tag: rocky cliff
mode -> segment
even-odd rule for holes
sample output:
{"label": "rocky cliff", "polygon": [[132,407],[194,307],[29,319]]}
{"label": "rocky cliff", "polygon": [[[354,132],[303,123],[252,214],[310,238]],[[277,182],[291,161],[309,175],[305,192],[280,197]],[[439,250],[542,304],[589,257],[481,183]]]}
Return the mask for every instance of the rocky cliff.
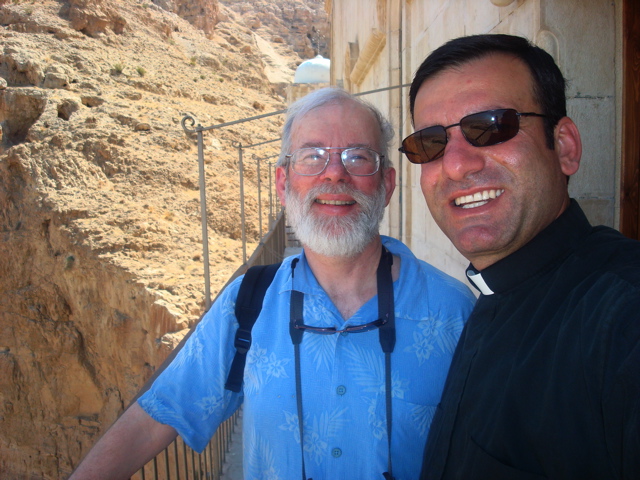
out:
{"label": "rocky cliff", "polygon": [[[203,310],[203,274],[196,139],[181,128],[180,121],[188,111],[203,125],[212,125],[283,109],[282,83],[290,80],[301,53],[316,53],[319,43],[305,27],[296,42],[287,37],[298,23],[326,28],[326,15],[316,2],[266,2],[250,11],[236,2],[195,0],[0,0],[0,306],[0,477],[5,478],[65,478],[86,451],[119,414],[169,352],[179,332],[196,322]],[[279,116],[205,133],[205,152],[212,290],[214,294],[242,262],[237,154],[232,142],[250,145],[278,138],[282,120]],[[258,242],[257,177],[251,153],[263,158],[277,153],[273,143],[248,153],[245,178],[248,251]]]}
{"label": "rocky cliff", "polygon": [[275,44],[285,44],[291,47],[298,55],[304,59],[312,58],[319,54],[327,58],[329,53],[329,46],[330,34],[327,14],[324,10],[324,0],[308,0],[304,2],[296,0],[282,0],[278,1],[266,0],[225,0],[223,3],[240,16],[245,25],[265,39]]}

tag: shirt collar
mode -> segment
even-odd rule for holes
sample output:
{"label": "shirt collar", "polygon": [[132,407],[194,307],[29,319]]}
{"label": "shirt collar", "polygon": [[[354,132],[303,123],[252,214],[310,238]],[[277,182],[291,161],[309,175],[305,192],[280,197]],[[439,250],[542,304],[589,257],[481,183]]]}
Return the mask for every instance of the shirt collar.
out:
{"label": "shirt collar", "polygon": [[483,278],[482,273],[477,271],[471,265],[466,269],[466,274],[471,283],[484,295],[490,295],[494,294],[493,290],[489,287]]}
{"label": "shirt collar", "polygon": [[466,269],[467,276],[472,284],[484,295],[491,295],[495,293],[500,293],[517,286],[537,273],[547,268],[553,262],[558,261],[568,255],[583,238],[589,233],[592,228],[582,210],[576,201],[572,199],[568,208],[553,222],[522,248],[479,272],[471,265]]}
{"label": "shirt collar", "polygon": [[280,293],[295,289],[307,295],[320,295],[324,294],[324,291],[318,282],[308,263],[304,249],[297,255],[291,258],[293,259],[298,258],[298,261],[293,270],[290,262],[288,265],[289,274],[288,281],[283,284]]}

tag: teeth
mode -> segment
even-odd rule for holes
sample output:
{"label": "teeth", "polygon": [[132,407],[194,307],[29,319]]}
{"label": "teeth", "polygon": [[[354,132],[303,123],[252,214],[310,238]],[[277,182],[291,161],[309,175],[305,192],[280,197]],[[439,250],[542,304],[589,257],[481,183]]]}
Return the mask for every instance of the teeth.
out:
{"label": "teeth", "polygon": [[462,196],[455,199],[455,206],[462,206],[462,208],[474,208],[486,204],[488,200],[498,198],[504,191],[504,189],[500,189],[496,190],[492,189],[479,192],[474,193],[476,194],[470,195]]}
{"label": "teeth", "polygon": [[352,205],[356,203],[355,201],[345,201],[329,200],[325,200],[317,199],[316,202],[321,204],[328,205],[336,205],[340,206],[345,205]]}

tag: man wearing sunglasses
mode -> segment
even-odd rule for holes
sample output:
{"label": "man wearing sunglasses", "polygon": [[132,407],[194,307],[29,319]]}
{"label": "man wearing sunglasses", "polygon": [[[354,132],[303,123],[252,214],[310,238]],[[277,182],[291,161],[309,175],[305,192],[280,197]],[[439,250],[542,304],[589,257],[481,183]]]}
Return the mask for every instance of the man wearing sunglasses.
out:
{"label": "man wearing sunglasses", "polygon": [[415,479],[419,474],[423,448],[457,340],[476,299],[467,287],[413,256],[401,242],[379,235],[379,223],[395,187],[395,173],[388,158],[388,147],[393,135],[392,127],[375,108],[339,89],[321,89],[291,105],[283,131],[282,150],[276,173],[277,192],[287,209],[288,218],[304,248],[302,254],[284,260],[264,298],[262,311],[251,331],[252,338],[240,392],[224,389],[234,354],[234,336],[238,327],[234,311],[240,278],[225,289],[172,362],[152,385],[106,434],[72,478],[127,478],[179,433],[190,446],[202,451],[220,423],[243,404],[244,479]]}
{"label": "man wearing sunglasses", "polygon": [[460,252],[471,262],[466,274],[481,294],[461,336],[425,449],[421,479],[640,479],[640,243],[626,238],[612,228],[591,226],[576,201],[568,197],[568,178],[578,170],[582,145],[576,124],[566,116],[565,82],[552,57],[523,38],[505,35],[478,35],[452,40],[429,55],[417,71],[410,90],[410,107],[416,132],[403,140],[401,149],[413,163],[421,164],[421,187],[432,216]]}

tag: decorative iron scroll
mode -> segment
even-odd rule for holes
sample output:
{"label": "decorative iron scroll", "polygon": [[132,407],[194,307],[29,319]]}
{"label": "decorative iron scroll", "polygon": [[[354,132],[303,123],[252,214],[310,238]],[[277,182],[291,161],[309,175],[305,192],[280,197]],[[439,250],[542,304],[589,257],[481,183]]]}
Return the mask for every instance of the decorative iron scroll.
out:
{"label": "decorative iron scroll", "polygon": [[[181,125],[185,132],[190,133],[196,133],[201,127],[197,119],[194,115],[190,113],[186,113],[181,121]],[[187,122],[191,127],[198,125],[198,128],[192,129],[187,126]]]}

